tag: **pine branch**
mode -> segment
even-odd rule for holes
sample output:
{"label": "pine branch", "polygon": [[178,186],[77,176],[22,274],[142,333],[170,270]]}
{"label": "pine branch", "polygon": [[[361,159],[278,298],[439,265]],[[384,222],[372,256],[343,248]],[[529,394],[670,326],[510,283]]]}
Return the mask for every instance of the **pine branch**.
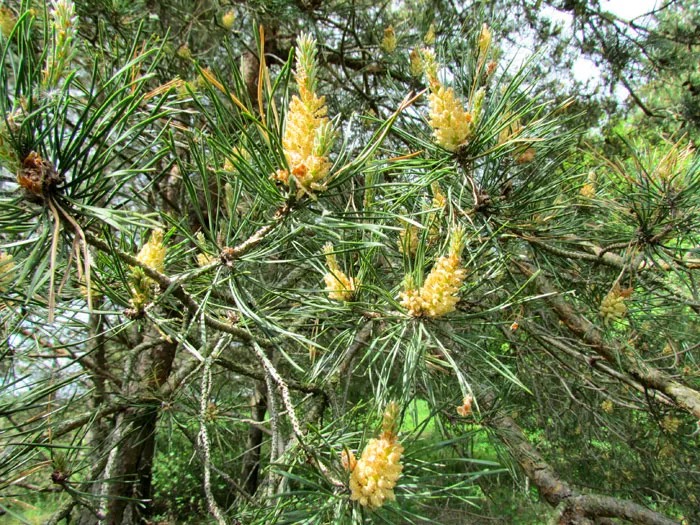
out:
{"label": "pine branch", "polygon": [[560,319],[570,330],[574,334],[610,363],[619,365],[622,369],[646,388],[660,391],[668,396],[678,405],[696,418],[700,419],[700,392],[678,382],[666,373],[652,367],[642,364],[638,365],[627,358],[623,349],[607,344],[599,330],[589,321],[575,312],[572,307],[563,300],[558,290],[540,273],[530,264],[513,259],[513,263],[524,276],[532,280],[540,293],[545,294],[544,301],[549,304]]}
{"label": "pine branch", "polygon": [[560,476],[529,441],[522,430],[512,418],[497,413],[482,422],[492,429],[503,442],[526,475],[537,487],[543,498],[552,506],[558,508],[559,515],[556,524],[587,523],[576,520],[609,517],[622,519],[646,525],[678,525],[678,523],[633,502],[595,494],[581,494],[564,480]]}

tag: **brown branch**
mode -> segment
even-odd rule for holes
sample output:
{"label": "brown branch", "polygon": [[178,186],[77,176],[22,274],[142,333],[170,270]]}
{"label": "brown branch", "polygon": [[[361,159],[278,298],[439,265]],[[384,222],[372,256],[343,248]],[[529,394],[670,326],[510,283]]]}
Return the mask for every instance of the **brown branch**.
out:
{"label": "brown branch", "polygon": [[654,525],[678,525],[678,522],[669,519],[662,515],[630,501],[622,500],[607,496],[594,494],[576,496],[571,502],[572,508],[581,509],[585,514],[599,517],[606,517],[623,519],[635,523]]}
{"label": "brown branch", "polygon": [[531,335],[542,344],[553,347],[599,371],[604,373],[624,383],[638,391],[646,395],[651,394],[651,397],[667,405],[673,404],[672,400],[662,393],[658,392],[650,392],[644,386],[627,375],[615,370],[607,365],[598,357],[594,358],[586,355],[573,348],[559,339],[547,335],[538,330],[528,322],[520,321],[520,328]]}
{"label": "brown branch", "polygon": [[[610,267],[637,273],[643,279],[664,289],[679,300],[685,303],[697,313],[700,313],[700,304],[692,297],[676,286],[668,283],[653,274],[651,270],[659,269],[665,272],[675,270],[668,264],[660,265],[639,256],[628,262],[623,257],[606,251],[616,246],[603,248],[586,241],[579,240],[581,245],[588,253],[575,250],[568,250],[550,245],[537,238],[519,233],[515,233],[521,238],[534,245],[560,257],[597,263],[602,263]],[[684,266],[688,269],[695,269],[695,261],[688,261]],[[623,245],[628,246],[628,242]]]}
{"label": "brown branch", "polygon": [[[236,363],[227,359],[219,357],[215,361],[216,364],[228,370],[259,381],[264,381],[265,375],[263,371],[250,368],[244,365]],[[325,391],[317,386],[312,384],[301,383],[290,379],[286,380],[287,386],[291,389],[306,393],[313,393],[323,395],[327,395]]]}
{"label": "brown branch", "polygon": [[611,364],[620,366],[624,371],[646,388],[660,391],[673,400],[676,404],[690,413],[696,418],[700,419],[700,392],[680,383],[667,374],[659,370],[641,363],[633,361],[626,356],[624,350],[606,343],[601,333],[595,325],[579,314],[560,296],[560,292],[541,274],[532,265],[513,259],[514,264],[524,276],[531,279],[539,292],[545,295],[544,299],[570,331]]}
{"label": "brown branch", "polygon": [[612,517],[647,525],[678,525],[675,521],[633,502],[595,494],[581,494],[565,481],[561,479],[555,470],[528,440],[522,430],[512,418],[497,413],[496,416],[484,421],[485,425],[492,429],[503,442],[526,475],[537,487],[542,497],[552,506],[558,508],[562,511],[558,520],[558,524],[589,523],[588,519]]}
{"label": "brown branch", "polygon": [[[86,241],[96,248],[108,254],[116,254],[125,264],[142,269],[146,275],[157,283],[163,290],[167,290],[183,304],[191,314],[199,316],[201,306],[186,292],[179,279],[173,279],[144,264],[135,257],[122,251],[91,234],[86,232]],[[280,222],[284,214],[278,213],[275,217],[276,221],[272,224],[264,226],[248,239],[235,248],[226,248],[222,251],[221,260],[200,269],[200,271],[205,271],[219,264],[231,265],[238,259],[262,241]],[[206,325],[216,330],[235,336],[238,340],[249,343],[255,340],[262,346],[266,348],[273,346],[271,342],[257,339],[247,331],[223,322],[205,313],[203,318]]]}

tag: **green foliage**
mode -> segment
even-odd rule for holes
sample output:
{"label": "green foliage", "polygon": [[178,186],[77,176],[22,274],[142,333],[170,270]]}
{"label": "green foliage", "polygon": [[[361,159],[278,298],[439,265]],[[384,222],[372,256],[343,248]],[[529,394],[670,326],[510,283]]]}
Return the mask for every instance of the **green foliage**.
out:
{"label": "green foliage", "polygon": [[[682,52],[696,11],[682,4],[643,28],[608,15],[594,1],[565,4],[577,32],[567,37],[529,2],[516,5],[540,40],[558,39],[552,50],[533,51],[523,63],[508,59],[516,19],[501,8],[513,2],[367,4],[299,2],[225,4],[217,2],[56,2],[37,7],[25,1],[5,12],[0,69],[0,221],[1,419],[0,494],[29,479],[30,492],[56,486],[63,495],[53,516],[130,523],[162,519],[290,523],[418,522],[481,513],[535,523],[545,519],[544,506],[535,504],[534,467],[557,478],[539,490],[550,504],[552,486],[632,500],[676,518],[696,519],[697,418],[700,411],[697,300],[700,161],[683,133],[693,134],[691,101],[677,93],[645,99],[685,118],[638,126],[638,115],[617,119],[611,99],[586,103],[548,81],[546,74],[574,51],[566,43],[581,34],[601,44],[582,50],[605,60],[609,83],[626,85],[629,68],[642,73],[652,53],[684,59],[676,74],[683,77],[693,60]],[[409,52],[433,44],[437,62],[425,79],[411,74]],[[295,46],[302,29],[318,42],[317,62],[308,47],[299,67]],[[400,459],[364,454],[373,447],[400,447]],[[371,505],[356,494],[363,474],[374,497]],[[397,48],[380,44],[389,24],[396,30]],[[396,487],[380,470],[402,466]],[[390,423],[380,417],[392,401],[400,407]],[[649,56],[639,56],[640,33],[648,35]],[[603,111],[605,128],[589,130]],[[434,23],[435,45],[424,37]],[[321,100],[302,92],[312,86]]]}
{"label": "green foliage", "polygon": [[[158,443],[158,450],[154,458],[153,475],[154,491],[154,513],[161,515],[165,518],[171,517],[181,521],[203,518],[207,513],[202,485],[201,471],[194,457],[195,453],[192,446],[179,432],[174,432],[166,443]],[[220,491],[225,487],[219,486]]]}

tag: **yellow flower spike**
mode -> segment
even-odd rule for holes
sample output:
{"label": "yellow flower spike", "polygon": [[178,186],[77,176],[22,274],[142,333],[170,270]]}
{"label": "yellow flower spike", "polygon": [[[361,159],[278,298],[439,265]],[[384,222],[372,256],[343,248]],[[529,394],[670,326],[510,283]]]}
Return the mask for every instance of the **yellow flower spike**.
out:
{"label": "yellow flower spike", "polygon": [[437,89],[440,85],[437,77],[438,71],[438,62],[435,53],[432,49],[424,48],[420,52],[424,67],[424,71],[431,89]]}
{"label": "yellow flower spike", "polygon": [[450,255],[454,255],[459,258],[463,249],[464,245],[464,231],[462,227],[458,226],[452,229],[450,235]]}
{"label": "yellow flower spike", "polygon": [[440,237],[441,225],[440,216],[444,214],[444,209],[447,204],[447,199],[445,195],[442,191],[439,183],[436,181],[431,184],[433,195],[431,203],[431,207],[440,209],[430,213],[428,220],[428,224],[430,225],[429,236],[429,244],[439,241]]}
{"label": "yellow flower spike", "polygon": [[325,99],[316,95],[316,74],[318,67],[316,41],[306,34],[301,34],[298,40],[295,76],[300,96],[294,95],[290,103],[283,139],[283,147],[289,170],[279,170],[271,177],[289,186],[292,184],[289,177],[293,177],[300,187],[299,197],[305,193],[310,194],[314,190],[322,190],[324,180],[330,171],[331,163],[328,158],[335,138],[335,132],[326,114]]}
{"label": "yellow flower spike", "polygon": [[437,76],[438,64],[433,50],[423,49],[423,58],[426,74],[431,92],[428,96],[429,104],[429,123],[433,130],[433,134],[438,144],[449,151],[453,151],[468,139],[473,129],[473,115],[465,110],[463,105],[455,95],[453,89],[442,86]]}
{"label": "yellow flower spike", "polygon": [[449,151],[453,151],[467,140],[471,134],[473,117],[470,113],[466,111],[461,103],[456,97],[453,89],[440,86],[428,95],[429,104],[429,123],[433,130],[433,135],[440,146]]}
{"label": "yellow flower spike", "polygon": [[159,272],[163,272],[164,268],[164,263],[167,250],[163,243],[163,231],[159,229],[153,231],[149,240],[141,249],[136,257],[141,263]]}
{"label": "yellow flower spike", "polygon": [[397,44],[395,31],[392,25],[390,25],[384,29],[384,34],[383,39],[381,45],[381,49],[388,54],[394,53]]}
{"label": "yellow flower spike", "polygon": [[406,308],[409,314],[416,317],[422,315],[422,302],[420,290],[416,286],[413,277],[409,275],[407,275],[404,282],[404,286],[405,290],[398,295],[401,297],[400,305]]}
{"label": "yellow flower spike", "polygon": [[[159,229],[155,229],[151,235],[147,243],[144,244],[136,257],[139,262],[159,272],[163,272],[165,267],[164,263],[167,250],[163,243],[163,231]],[[152,300],[154,281],[147,276],[142,268],[138,267],[131,267],[130,280],[131,303],[134,309],[138,312],[142,312],[146,305]]]}
{"label": "yellow flower spike", "polygon": [[384,415],[383,424],[383,432],[378,439],[370,439],[365,447],[359,460],[355,460],[354,455],[349,455],[345,461],[351,471],[350,480],[351,500],[357,501],[363,506],[373,510],[383,506],[385,502],[395,500],[394,488],[401,474],[403,467],[400,462],[404,448],[398,441],[395,427],[399,409],[398,405],[392,401],[388,406]]}
{"label": "yellow flower spike", "polygon": [[463,246],[464,231],[460,228],[454,228],[451,234],[451,238],[449,254],[438,258],[420,289],[416,290],[411,281],[407,279],[405,291],[400,293],[401,299],[400,303],[412,316],[424,316],[432,318],[441,317],[455,310],[459,298],[457,294],[466,276],[466,270],[461,267],[461,253]]}
{"label": "yellow flower spike", "polygon": [[340,301],[350,301],[356,290],[355,282],[353,278],[349,278],[340,268],[331,243],[328,243],[324,246],[323,251],[326,257],[326,263],[329,271],[324,276],[324,280],[329,299]]}
{"label": "yellow flower spike", "polygon": [[393,401],[388,403],[383,414],[382,425],[382,433],[379,437],[393,440],[396,438],[396,427],[400,408],[397,402]]}
{"label": "yellow flower spike", "polygon": [[401,302],[400,303],[408,312],[411,316],[417,317],[423,315],[423,303],[421,295],[421,290],[406,285],[406,290],[400,293]]}
{"label": "yellow flower spike", "polygon": [[595,173],[594,171],[591,171],[587,178],[587,182],[583,184],[580,190],[580,195],[586,198],[594,198],[596,194]]}
{"label": "yellow flower spike", "polygon": [[486,89],[482,87],[475,92],[472,96],[470,100],[470,107],[472,116],[474,121],[471,125],[475,127],[481,115],[485,98],[486,93]]}
{"label": "yellow flower spike", "polygon": [[411,256],[415,255],[419,244],[419,235],[418,228],[414,225],[410,224],[406,224],[405,228],[399,234],[399,251]]}
{"label": "yellow flower spike", "polygon": [[445,194],[442,191],[439,183],[436,181],[431,184],[431,188],[433,193],[432,203],[432,207],[437,208],[445,208],[447,202]]}

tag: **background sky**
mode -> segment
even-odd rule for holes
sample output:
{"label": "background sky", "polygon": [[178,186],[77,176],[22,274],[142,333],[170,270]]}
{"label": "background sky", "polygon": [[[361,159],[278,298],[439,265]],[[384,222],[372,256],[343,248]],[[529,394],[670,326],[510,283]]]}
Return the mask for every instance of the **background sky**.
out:
{"label": "background sky", "polygon": [[[601,0],[601,8],[625,20],[630,20],[638,18],[653,10],[659,4],[659,0]],[[582,82],[590,82],[590,87],[594,87],[601,74],[597,66],[591,61],[584,57],[579,57],[575,62],[572,71],[574,78]],[[562,23],[566,27],[571,27],[572,15],[550,8],[545,10],[546,15],[554,21]],[[623,88],[618,88],[619,92],[616,93],[621,100],[627,97],[627,91]]]}

